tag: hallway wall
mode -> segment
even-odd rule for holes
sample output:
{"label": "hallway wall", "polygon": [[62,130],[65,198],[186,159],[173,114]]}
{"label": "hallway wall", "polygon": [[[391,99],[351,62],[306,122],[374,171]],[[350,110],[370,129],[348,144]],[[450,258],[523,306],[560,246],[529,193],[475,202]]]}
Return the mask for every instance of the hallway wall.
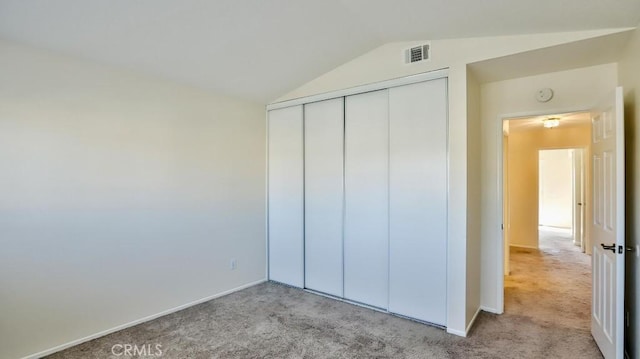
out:
{"label": "hallway wall", "polygon": [[590,123],[583,126],[563,128],[562,126],[552,129],[541,128],[519,132],[510,132],[509,137],[508,155],[509,167],[509,182],[508,187],[510,203],[509,210],[510,245],[529,248],[538,248],[539,200],[539,150],[578,147],[588,147],[590,143]]}

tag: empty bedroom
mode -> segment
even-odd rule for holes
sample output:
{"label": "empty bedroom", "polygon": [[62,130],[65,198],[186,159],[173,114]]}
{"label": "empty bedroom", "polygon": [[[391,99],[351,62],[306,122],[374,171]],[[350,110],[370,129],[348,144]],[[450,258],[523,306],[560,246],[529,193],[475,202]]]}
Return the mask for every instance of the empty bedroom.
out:
{"label": "empty bedroom", "polygon": [[[0,0],[0,359],[71,358],[640,358],[640,191],[635,189],[640,177],[640,125],[640,4],[637,0],[603,1],[396,1],[335,0],[321,1],[143,0]],[[521,209],[532,245],[549,257],[566,250],[581,262],[580,294],[563,285],[557,292],[527,292],[543,282],[515,282],[534,272],[550,281],[547,257],[532,262],[518,245],[516,222],[505,203]],[[559,129],[542,128],[542,119],[578,113],[587,137],[566,131],[572,146],[543,146],[513,162],[506,161],[503,151],[520,131],[514,127],[507,141],[503,123],[530,120],[540,133],[561,134],[572,120],[562,117]],[[543,183],[542,201],[533,205],[509,195],[505,172],[512,184]],[[552,161],[543,151],[562,147],[564,162],[540,170],[551,177],[538,178],[538,157]],[[576,178],[578,172],[585,179],[579,187],[551,188],[560,176]],[[536,211],[561,197],[573,212]]]}

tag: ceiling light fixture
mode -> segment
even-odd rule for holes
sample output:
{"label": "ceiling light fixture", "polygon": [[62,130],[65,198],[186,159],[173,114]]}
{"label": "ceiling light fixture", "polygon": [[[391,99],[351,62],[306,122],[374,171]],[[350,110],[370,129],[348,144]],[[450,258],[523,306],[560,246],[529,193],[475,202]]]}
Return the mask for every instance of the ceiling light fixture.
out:
{"label": "ceiling light fixture", "polygon": [[545,119],[542,120],[544,128],[551,128],[558,127],[559,125],[560,119],[556,117],[554,117]]}

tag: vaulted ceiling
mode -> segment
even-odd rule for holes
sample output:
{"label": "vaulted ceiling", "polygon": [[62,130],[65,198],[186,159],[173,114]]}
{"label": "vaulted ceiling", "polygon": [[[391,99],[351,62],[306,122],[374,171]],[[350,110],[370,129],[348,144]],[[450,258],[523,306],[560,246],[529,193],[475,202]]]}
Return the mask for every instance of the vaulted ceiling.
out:
{"label": "vaulted ceiling", "polygon": [[521,0],[392,0],[159,0],[0,0],[0,38],[23,43],[192,85],[257,102],[266,103],[345,62],[384,43],[405,40],[420,40],[569,31],[636,26],[640,23],[640,0]]}

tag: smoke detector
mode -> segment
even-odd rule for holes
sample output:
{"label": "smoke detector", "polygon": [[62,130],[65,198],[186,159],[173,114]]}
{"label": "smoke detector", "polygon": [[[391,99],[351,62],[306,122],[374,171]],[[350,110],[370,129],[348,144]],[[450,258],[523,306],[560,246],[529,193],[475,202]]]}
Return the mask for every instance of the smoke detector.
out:
{"label": "smoke detector", "polygon": [[554,93],[552,89],[550,88],[542,88],[537,91],[535,97],[537,101],[542,103],[550,101],[553,97]]}
{"label": "smoke detector", "polygon": [[429,60],[430,56],[430,44],[423,44],[425,45],[416,46],[405,50],[404,54],[405,60],[405,64],[409,64]]}

